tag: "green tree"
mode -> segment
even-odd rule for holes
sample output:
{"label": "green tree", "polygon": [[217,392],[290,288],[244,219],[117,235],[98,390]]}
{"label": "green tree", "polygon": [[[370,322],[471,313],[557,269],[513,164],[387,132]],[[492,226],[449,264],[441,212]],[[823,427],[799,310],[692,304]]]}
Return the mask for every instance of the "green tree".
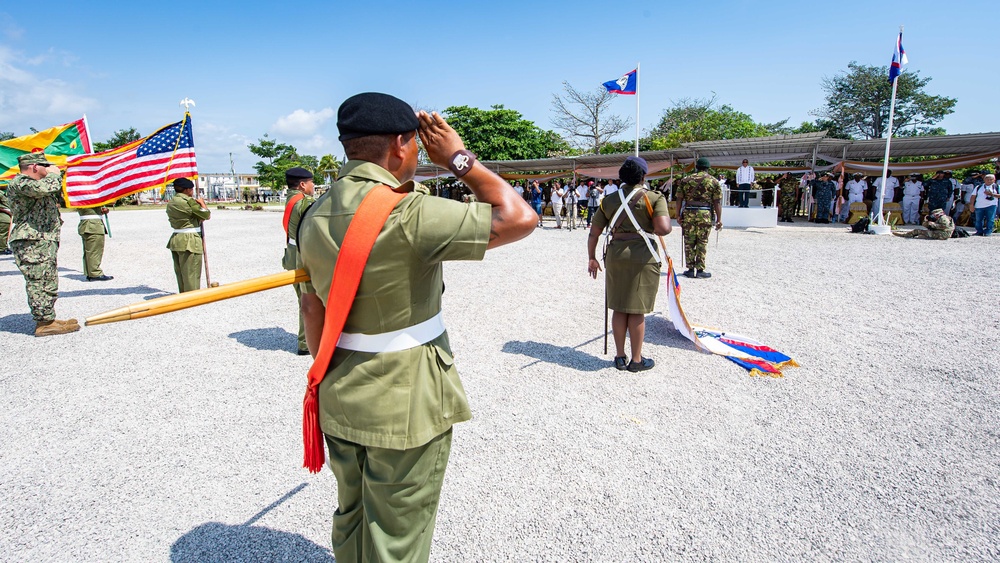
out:
{"label": "green tree", "polygon": [[126,129],[122,129],[114,132],[108,140],[103,142],[95,142],[92,149],[96,152],[104,152],[127,144],[139,140],[143,138],[141,134],[133,127]]}
{"label": "green tree", "polygon": [[[812,112],[812,114],[829,121],[839,130],[852,137],[869,138],[881,138],[885,136],[888,126],[892,87],[888,80],[888,66],[862,65],[853,61],[848,66],[848,71],[822,80],[822,86],[827,94],[825,106]],[[957,100],[949,97],[928,95],[924,90],[932,78],[920,76],[918,71],[905,71],[898,77],[894,122],[894,128],[900,130],[909,129],[920,133],[931,132],[935,124],[954,111]]]}
{"label": "green tree", "polygon": [[[284,172],[289,168],[302,165],[296,149],[291,145],[280,143],[265,134],[256,145],[251,143],[248,147],[252,154],[262,159],[253,165],[258,174],[260,185],[270,187],[275,190],[281,190],[286,186]],[[314,162],[316,157],[311,157]]]}
{"label": "green tree", "polygon": [[564,131],[572,142],[596,154],[602,152],[602,147],[612,139],[626,130],[632,125],[631,121],[610,113],[610,106],[616,97],[603,87],[587,92],[578,91],[564,80],[564,97],[553,93],[552,108],[555,114],[553,121],[557,129]]}
{"label": "green tree", "polygon": [[5,131],[0,131],[0,141],[4,141],[12,139],[16,137],[16,136],[13,132]]}
{"label": "green tree", "polygon": [[327,154],[320,158],[317,168],[314,172],[317,176],[317,183],[328,184],[337,179],[341,164],[333,155]]}
{"label": "green tree", "polygon": [[443,113],[448,122],[459,134],[468,148],[482,160],[519,160],[544,158],[562,151],[569,150],[568,144],[553,132],[543,130],[530,121],[523,118],[521,113],[511,109],[507,109],[502,105],[493,105],[488,111],[467,106],[454,106],[446,108]]}
{"label": "green tree", "polygon": [[[770,124],[757,122],[748,114],[738,111],[726,104],[718,105],[715,96],[711,98],[683,98],[664,111],[659,122],[649,133],[650,145],[654,150],[679,147],[684,143],[713,140],[760,137],[789,132],[786,120]],[[643,144],[640,139],[640,150]]]}

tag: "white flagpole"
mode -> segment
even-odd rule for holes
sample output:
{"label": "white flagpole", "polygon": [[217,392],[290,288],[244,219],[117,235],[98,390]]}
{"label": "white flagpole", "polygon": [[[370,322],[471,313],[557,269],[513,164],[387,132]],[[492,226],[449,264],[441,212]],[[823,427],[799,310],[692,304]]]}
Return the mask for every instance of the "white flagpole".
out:
{"label": "white flagpole", "polygon": [[636,70],[636,131],[635,152],[635,156],[639,156],[639,97],[640,93],[639,84],[639,78],[640,74],[639,69],[640,65],[641,64],[637,63]]}
{"label": "white flagpole", "polygon": [[[885,218],[883,212],[883,206],[884,196],[887,180],[888,163],[890,152],[890,145],[893,132],[894,108],[896,99],[897,85],[902,72],[902,55],[899,51],[900,39],[897,35],[896,50],[900,67],[900,74],[895,77],[893,81],[890,108],[890,113],[887,133],[886,144],[880,188],[877,195],[878,201],[877,200],[878,217],[877,224],[881,226],[885,226]],[[903,30],[903,26],[901,24],[899,33],[902,34]]]}

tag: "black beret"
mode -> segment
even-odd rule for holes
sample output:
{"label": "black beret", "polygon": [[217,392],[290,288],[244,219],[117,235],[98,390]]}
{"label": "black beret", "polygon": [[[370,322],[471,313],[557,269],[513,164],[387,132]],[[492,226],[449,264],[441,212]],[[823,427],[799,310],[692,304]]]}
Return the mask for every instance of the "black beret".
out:
{"label": "black beret", "polygon": [[339,140],[343,141],[363,136],[385,134],[398,134],[418,130],[419,122],[412,107],[405,102],[393,96],[380,93],[361,93],[344,100],[338,111],[337,127],[340,133]]}
{"label": "black beret", "polygon": [[194,188],[194,183],[190,179],[184,178],[180,178],[175,180],[174,180],[173,184],[175,191],[181,191]]}
{"label": "black beret", "polygon": [[285,173],[286,179],[309,179],[313,178],[313,174],[309,171],[303,168],[299,167],[294,167],[289,169]]}

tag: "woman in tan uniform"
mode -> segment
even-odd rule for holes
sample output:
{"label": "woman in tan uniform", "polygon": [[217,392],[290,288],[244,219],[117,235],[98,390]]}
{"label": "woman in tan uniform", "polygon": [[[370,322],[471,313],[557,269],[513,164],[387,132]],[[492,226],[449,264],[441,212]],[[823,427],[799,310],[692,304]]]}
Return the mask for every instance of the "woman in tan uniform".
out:
{"label": "woman in tan uniform", "polygon": [[[644,315],[652,311],[660,279],[661,262],[656,237],[669,234],[672,230],[666,200],[661,193],[645,189],[644,180],[648,168],[644,159],[630,155],[619,170],[621,187],[619,191],[604,198],[594,216],[588,241],[588,271],[595,280],[601,267],[596,257],[597,244],[604,227],[610,227],[610,242],[605,250],[607,307],[613,311],[612,328],[616,349],[614,364],[617,369],[635,372],[648,370],[654,366],[654,360],[641,356],[644,336]],[[625,356],[625,338],[627,332],[630,338],[631,358]],[[628,204],[622,209],[623,201]]]}

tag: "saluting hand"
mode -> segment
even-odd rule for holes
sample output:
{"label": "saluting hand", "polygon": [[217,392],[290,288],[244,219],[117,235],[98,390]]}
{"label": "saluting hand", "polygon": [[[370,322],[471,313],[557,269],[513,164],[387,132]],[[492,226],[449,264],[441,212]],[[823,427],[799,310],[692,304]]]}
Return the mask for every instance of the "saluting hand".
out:
{"label": "saluting hand", "polygon": [[465,145],[456,131],[436,112],[429,114],[423,110],[416,114],[420,123],[418,130],[421,141],[430,159],[434,164],[447,168],[451,158],[457,151],[465,149]]}

